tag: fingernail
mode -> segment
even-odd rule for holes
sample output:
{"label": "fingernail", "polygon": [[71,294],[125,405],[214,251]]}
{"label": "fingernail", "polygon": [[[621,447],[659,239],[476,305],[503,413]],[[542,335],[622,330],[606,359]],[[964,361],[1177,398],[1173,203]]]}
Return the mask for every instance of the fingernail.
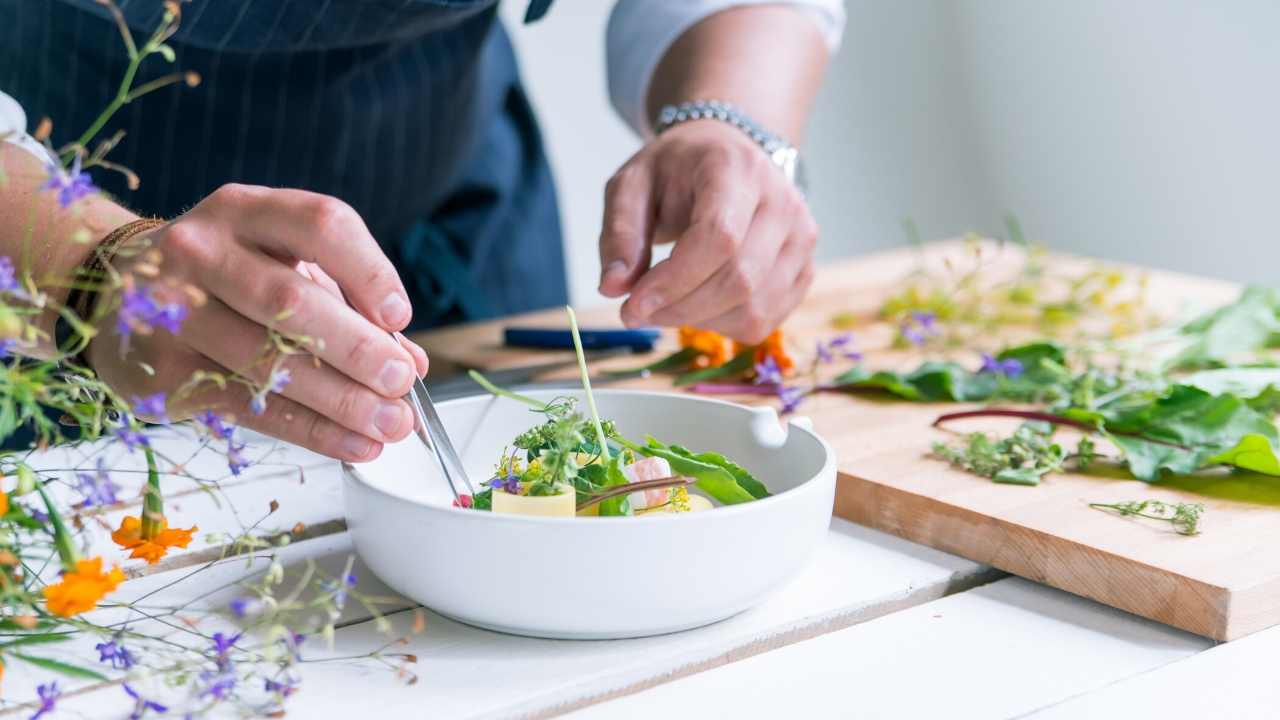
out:
{"label": "fingernail", "polygon": [[390,327],[401,327],[408,322],[411,311],[408,301],[398,293],[392,293],[383,301],[379,311],[383,324]]}
{"label": "fingernail", "polygon": [[602,273],[602,281],[613,275],[622,275],[626,273],[628,265],[622,260],[613,260],[606,264]]}
{"label": "fingernail", "polygon": [[375,413],[374,420],[375,427],[386,437],[392,437],[401,426],[403,417],[403,404],[398,401],[381,403]]}
{"label": "fingernail", "polygon": [[372,441],[364,436],[353,433],[349,433],[343,437],[341,444],[341,448],[344,455],[349,458],[357,460],[366,457],[372,448]]}
{"label": "fingernail", "polygon": [[409,364],[402,360],[392,359],[385,364],[380,376],[380,381],[386,393],[395,395],[411,381],[413,371]]}

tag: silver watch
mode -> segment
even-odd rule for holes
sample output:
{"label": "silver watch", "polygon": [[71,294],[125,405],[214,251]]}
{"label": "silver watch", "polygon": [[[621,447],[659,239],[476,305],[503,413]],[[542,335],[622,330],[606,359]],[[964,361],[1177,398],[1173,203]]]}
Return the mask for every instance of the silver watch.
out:
{"label": "silver watch", "polygon": [[728,123],[749,135],[754,142],[765,151],[773,163],[781,169],[788,180],[803,192],[807,187],[798,149],[779,136],[765,129],[730,104],[715,100],[698,100],[662,107],[655,125],[655,134],[659,134],[678,124],[692,120],[713,119]]}

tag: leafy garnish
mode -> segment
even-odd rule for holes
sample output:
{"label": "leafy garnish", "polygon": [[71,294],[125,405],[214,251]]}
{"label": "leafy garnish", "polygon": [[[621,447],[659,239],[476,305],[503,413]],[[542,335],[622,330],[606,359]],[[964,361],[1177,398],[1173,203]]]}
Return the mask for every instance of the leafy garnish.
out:
{"label": "leafy garnish", "polygon": [[619,443],[640,455],[663,458],[668,462],[674,474],[694,478],[697,482],[697,487],[705,492],[714,499],[724,504],[733,504],[752,501],[757,498],[740,484],[733,474],[725,467],[687,455],[688,451],[678,452],[651,437],[647,437],[646,445],[639,445],[623,438],[618,438]]}
{"label": "leafy garnish", "polygon": [[1169,523],[1179,535],[1195,535],[1199,533],[1198,524],[1205,507],[1197,503],[1180,503],[1172,504],[1154,500],[1113,503],[1090,503],[1089,507],[1101,510],[1109,510],[1124,516],[1140,517]]}
{"label": "leafy garnish", "polygon": [[1068,453],[1051,439],[1052,431],[1037,424],[1027,423],[1020,426],[1009,438],[993,439],[985,433],[970,433],[964,446],[952,447],[940,442],[933,444],[933,454],[962,469],[1003,483],[1025,485],[1038,485],[1044,475],[1062,469]]}
{"label": "leafy garnish", "polygon": [[728,361],[720,365],[689,372],[679,375],[674,381],[674,385],[683,386],[724,377],[736,377],[742,375],[754,365],[755,348],[750,348],[739,353]]}

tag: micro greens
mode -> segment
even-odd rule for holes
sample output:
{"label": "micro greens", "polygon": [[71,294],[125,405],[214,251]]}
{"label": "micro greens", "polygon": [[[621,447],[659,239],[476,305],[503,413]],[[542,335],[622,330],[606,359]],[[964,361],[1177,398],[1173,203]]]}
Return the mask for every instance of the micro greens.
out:
{"label": "micro greens", "polygon": [[1173,504],[1155,500],[1144,500],[1113,503],[1090,503],[1089,507],[1096,509],[1115,512],[1123,516],[1140,517],[1169,523],[1178,534],[1191,536],[1199,533],[1198,525],[1205,506],[1197,503],[1180,503]]}

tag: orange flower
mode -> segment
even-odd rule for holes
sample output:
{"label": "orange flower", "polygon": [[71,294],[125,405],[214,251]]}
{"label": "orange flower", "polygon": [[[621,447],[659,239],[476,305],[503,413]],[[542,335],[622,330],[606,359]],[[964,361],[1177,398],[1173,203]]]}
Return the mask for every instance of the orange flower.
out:
{"label": "orange flower", "polygon": [[[766,357],[772,357],[783,374],[789,373],[795,366],[794,361],[786,351],[782,331],[779,329],[772,332],[766,339],[756,346],[755,363],[763,362]],[[736,355],[750,347],[734,342],[734,354]]]}
{"label": "orange flower", "polygon": [[698,354],[694,364],[700,368],[711,367],[717,367],[725,363],[729,359],[727,339],[715,331],[702,330],[688,326],[680,326],[679,331],[679,340],[681,348],[693,348]]}
{"label": "orange flower", "polygon": [[0,492],[0,517],[8,512],[10,506],[8,493]]}
{"label": "orange flower", "polygon": [[149,538],[143,536],[141,518],[132,516],[126,516],[117,530],[112,533],[112,540],[125,549],[133,550],[129,557],[145,559],[148,564],[154,564],[167,554],[170,547],[186,548],[198,527],[194,526],[188,529],[167,529],[167,519],[160,518],[158,530]]}
{"label": "orange flower", "polygon": [[113,566],[110,572],[102,572],[103,560],[99,557],[86,560],[79,560],[74,571],[64,573],[59,582],[45,587],[43,591],[47,608],[52,613],[66,618],[93,609],[101,598],[114,590],[126,578],[118,566]]}

